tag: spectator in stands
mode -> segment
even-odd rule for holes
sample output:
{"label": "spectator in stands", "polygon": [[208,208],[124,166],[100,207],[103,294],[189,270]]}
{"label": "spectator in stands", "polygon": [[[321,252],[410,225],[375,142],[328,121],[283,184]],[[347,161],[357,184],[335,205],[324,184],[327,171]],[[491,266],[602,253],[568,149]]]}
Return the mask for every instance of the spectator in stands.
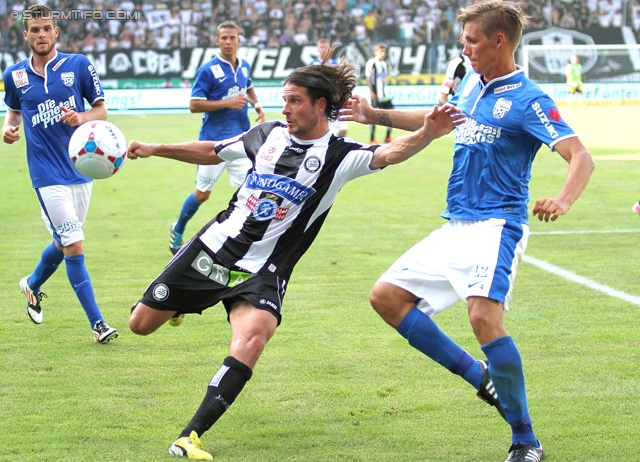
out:
{"label": "spectator in stands", "polygon": [[636,39],[637,42],[640,43],[640,9],[639,9],[635,11],[635,15],[632,19],[632,26]]}
{"label": "spectator in stands", "polygon": [[281,39],[280,41],[279,33],[282,32],[278,29],[275,29],[269,36],[266,45],[267,48],[279,48],[282,44]]}
{"label": "spectator in stands", "polygon": [[574,17],[574,13],[572,7],[562,8],[563,13],[560,19],[559,23],[559,27],[566,29],[575,29],[577,24],[576,18]]}
{"label": "spectator in stands", "polygon": [[309,43],[309,38],[308,33],[304,30],[302,26],[297,26],[295,35],[293,36],[292,40],[294,44],[299,45],[305,45]]}
{"label": "spectator in stands", "polygon": [[367,33],[369,40],[373,42],[376,38],[377,29],[378,25],[378,12],[376,8],[372,8],[365,16],[363,20]]}
{"label": "spectator in stands", "polygon": [[578,15],[578,19],[576,25],[577,29],[584,30],[590,28],[594,20],[594,14],[587,6],[583,4],[580,8]]}

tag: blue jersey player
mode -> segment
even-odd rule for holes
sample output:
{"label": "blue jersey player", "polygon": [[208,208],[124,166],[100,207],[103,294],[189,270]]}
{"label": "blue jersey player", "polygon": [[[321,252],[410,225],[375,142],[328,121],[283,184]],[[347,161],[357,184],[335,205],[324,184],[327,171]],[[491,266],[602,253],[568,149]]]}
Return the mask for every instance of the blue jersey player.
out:
{"label": "blue jersey player", "polygon": [[[237,25],[229,20],[218,25],[216,42],[220,48],[220,54],[199,68],[193,85],[190,103],[190,111],[194,113],[203,113],[203,120],[198,139],[202,141],[227,139],[247,131],[250,127],[247,102],[252,105],[258,114],[256,121],[265,122],[265,115],[252,84],[251,75],[251,68],[248,62],[237,57],[237,51],[240,44],[239,29]],[[226,166],[228,171],[230,183],[233,187],[241,186],[251,165],[249,161],[244,159],[218,165],[197,165],[196,190],[186,198],[177,221],[171,225],[169,248],[174,255],[183,243],[183,236],[187,224],[197,211],[202,203],[208,199],[215,184]]]}
{"label": "blue jersey player", "polygon": [[[41,206],[43,218],[54,240],[44,250],[40,260],[32,274],[21,279],[19,286],[27,299],[27,314],[34,323],[40,324],[44,318],[40,303],[44,294],[39,290],[64,260],[68,278],[89,320],[95,342],[106,343],[118,336],[117,330],[107,325],[96,302],[91,281],[84,262],[82,226],[85,220],[91,197],[92,181],[78,173],[71,163],[68,154],[69,139],[77,126],[88,120],[106,119],[107,114],[102,87],[95,69],[85,56],[57,52],[55,46],[59,31],[51,11],[47,6],[33,5],[23,12],[24,37],[33,53],[29,58],[6,69],[4,74],[5,102],[8,108],[2,130],[3,141],[9,145],[20,139],[19,126],[24,121],[28,165],[32,183]],[[85,113],[85,99],[93,107]]]}
{"label": "blue jersey player", "polygon": [[[524,253],[529,233],[528,221],[529,185],[532,163],[539,148],[545,143],[569,164],[566,180],[556,197],[537,199],[531,213],[547,223],[567,213],[587,185],[594,167],[590,154],[573,131],[562,119],[554,102],[531,81],[515,63],[514,55],[527,19],[518,6],[501,0],[485,0],[460,10],[456,19],[462,28],[463,53],[470,59],[473,70],[466,75],[452,101],[467,117],[467,121],[456,129],[452,172],[449,179],[446,209],[442,216],[449,221],[401,256],[374,286],[370,298],[373,308],[414,347],[453,373],[459,375],[476,389],[479,397],[496,407],[512,429],[512,439],[507,462],[539,462],[546,456],[534,432],[529,412],[521,357],[512,337],[505,331],[503,319],[511,298],[516,271]],[[470,323],[486,359],[475,360],[440,329],[431,317],[450,307],[459,299],[467,301]],[[423,111],[404,112],[371,108],[363,97],[355,97],[345,116],[361,123],[377,123],[409,130],[418,129]]]}

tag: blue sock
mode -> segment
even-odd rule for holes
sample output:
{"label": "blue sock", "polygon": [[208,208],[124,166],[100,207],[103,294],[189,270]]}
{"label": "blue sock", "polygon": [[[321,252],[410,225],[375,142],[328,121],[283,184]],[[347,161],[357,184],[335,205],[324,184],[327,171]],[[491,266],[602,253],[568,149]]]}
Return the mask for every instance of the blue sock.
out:
{"label": "blue sock", "polygon": [[175,232],[182,234],[184,234],[188,221],[193,217],[198,210],[201,204],[195,197],[192,192],[185,200],[178,219],[174,228]]}
{"label": "blue sock", "polygon": [[57,269],[64,258],[63,252],[57,249],[53,241],[43,250],[40,260],[32,273],[29,277],[29,287],[35,292],[40,292],[41,287]]}
{"label": "blue sock", "polygon": [[79,255],[75,256],[68,256],[64,257],[68,278],[88,318],[92,328],[98,320],[104,321],[96,302],[91,281],[84,262],[84,255]]}
{"label": "blue sock", "polygon": [[520,354],[511,336],[497,338],[481,347],[489,362],[489,372],[508,421],[512,428],[512,443],[518,442],[528,444],[537,447],[538,443],[532,428],[532,423],[529,415],[522,361]]}
{"label": "blue sock", "polygon": [[415,307],[406,316],[396,330],[408,340],[409,344],[453,373],[459,375],[478,390],[483,376],[479,362],[473,358],[443,332],[439,328],[431,318]]}

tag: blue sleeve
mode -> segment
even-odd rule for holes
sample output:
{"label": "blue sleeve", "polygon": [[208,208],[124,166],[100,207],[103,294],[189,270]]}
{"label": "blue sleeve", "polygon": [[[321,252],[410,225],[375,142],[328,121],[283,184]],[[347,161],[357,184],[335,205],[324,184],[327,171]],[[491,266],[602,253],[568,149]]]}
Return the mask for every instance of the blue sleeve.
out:
{"label": "blue sleeve", "polygon": [[89,60],[84,56],[80,55],[81,61],[80,68],[82,73],[81,88],[83,98],[87,100],[92,105],[99,99],[104,99],[104,92],[98,75],[96,70]]}
{"label": "blue sleeve", "polygon": [[4,102],[7,107],[11,109],[17,110],[21,110],[21,106],[15,86],[11,73],[8,68],[4,73],[4,85],[5,93]]}
{"label": "blue sleeve", "polygon": [[191,96],[193,98],[201,98],[208,99],[209,91],[211,85],[210,81],[212,73],[211,72],[209,66],[202,66],[197,72],[192,89]]}
{"label": "blue sleeve", "polygon": [[252,72],[251,65],[247,62],[245,61],[246,66],[247,68],[248,76],[246,88],[249,89],[253,87],[252,77],[251,79]]}
{"label": "blue sleeve", "polygon": [[570,137],[575,136],[573,129],[563,120],[557,107],[553,100],[546,95],[543,95],[530,101],[523,115],[523,130],[545,144],[551,147],[560,140]]}

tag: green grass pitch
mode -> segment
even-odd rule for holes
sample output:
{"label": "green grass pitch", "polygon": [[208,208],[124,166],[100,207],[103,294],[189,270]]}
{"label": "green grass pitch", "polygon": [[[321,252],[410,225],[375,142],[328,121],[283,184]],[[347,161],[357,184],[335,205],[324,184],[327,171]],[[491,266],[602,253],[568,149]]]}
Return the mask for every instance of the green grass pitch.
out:
{"label": "green grass pitch", "polygon": [[[452,137],[448,135],[405,163],[350,183],[343,189],[318,238],[293,273],[284,306],[283,321],[237,402],[201,440],[217,461],[501,461],[506,458],[511,432],[495,411],[479,400],[468,385],[415,351],[371,310],[367,295],[379,275],[404,251],[442,223],[447,176],[450,170]],[[108,322],[120,330],[120,338],[108,345],[94,344],[87,320],[61,268],[44,286],[44,324],[36,326],[25,316],[25,300],[16,283],[30,273],[49,240],[28,175],[23,140],[13,146],[3,145],[0,158],[0,461],[168,461],[167,449],[199,405],[208,382],[228,353],[230,332],[222,306],[188,317],[180,328],[165,326],[149,337],[134,336],[126,327],[131,306],[169,260],[169,227],[193,186],[195,167],[164,159],[129,160],[114,178],[96,181],[85,231],[86,260],[99,304]],[[532,233],[526,255],[584,278],[581,283],[526,262],[521,265],[506,326],[523,355],[533,424],[552,461],[637,461],[640,453],[640,333],[638,295],[640,219],[630,208],[640,197],[640,156],[637,107],[621,105],[563,111],[597,161],[592,181],[568,215],[553,223],[530,222]],[[179,142],[197,139],[200,115],[173,114],[169,115],[113,115],[109,117],[131,139],[158,142]],[[567,173],[566,163],[544,146],[535,161],[531,190],[532,200],[556,195]],[[469,326],[464,304],[458,303],[435,321],[474,356],[482,355]],[[224,175],[208,201],[190,223],[186,233],[191,235],[227,204],[233,192]],[[368,127],[351,125],[349,135],[360,141],[368,141]]]}

